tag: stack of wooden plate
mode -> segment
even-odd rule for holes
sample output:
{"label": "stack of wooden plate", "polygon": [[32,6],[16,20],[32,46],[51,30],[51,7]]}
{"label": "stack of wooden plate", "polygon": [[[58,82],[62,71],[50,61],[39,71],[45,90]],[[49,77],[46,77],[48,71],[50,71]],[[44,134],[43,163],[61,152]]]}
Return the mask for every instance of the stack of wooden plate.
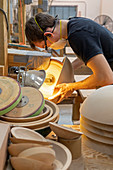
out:
{"label": "stack of wooden plate", "polygon": [[64,170],[68,169],[71,163],[72,159],[72,157],[70,151],[63,145],[56,142],[50,140],[46,140],[43,136],[36,132],[27,128],[19,127],[14,127],[11,129],[11,133],[12,137],[10,138],[12,143],[9,145],[8,150],[10,155],[11,155],[10,159],[12,167],[15,169],[21,169],[28,170],[26,169],[33,170],[31,169],[36,170],[60,170],[60,169]]}
{"label": "stack of wooden plate", "polygon": [[98,151],[105,153],[109,155],[113,155],[113,86],[111,85],[100,88],[100,89],[97,90],[88,97],[83,103],[80,109],[81,116],[80,127],[82,132],[84,133],[83,138],[84,143],[88,146]]}
{"label": "stack of wooden plate", "polygon": [[43,131],[43,129],[47,128],[51,129],[49,127],[49,122],[57,122],[59,118],[59,109],[57,105],[50,101],[46,100],[44,100],[44,98],[42,94],[38,89],[31,87],[20,87],[16,80],[13,79],[8,77],[1,77],[0,80],[0,122],[3,123],[7,123],[11,125],[11,126],[15,126],[28,127],[28,128],[40,131]]}

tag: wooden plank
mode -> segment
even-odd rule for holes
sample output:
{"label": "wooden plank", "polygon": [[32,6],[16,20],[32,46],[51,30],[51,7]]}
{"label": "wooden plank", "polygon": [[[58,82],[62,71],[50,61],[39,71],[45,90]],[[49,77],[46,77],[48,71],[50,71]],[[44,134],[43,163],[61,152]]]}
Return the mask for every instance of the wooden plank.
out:
{"label": "wooden plank", "polygon": [[16,55],[20,55],[24,56],[22,55],[29,56],[40,56],[49,57],[52,55],[49,53],[47,53],[36,51],[23,50],[13,49],[8,49],[8,54]]}
{"label": "wooden plank", "polygon": [[0,170],[3,170],[6,162],[7,156],[7,150],[8,142],[8,138],[10,131],[10,125],[6,124],[4,124],[0,123]]}
{"label": "wooden plank", "polygon": [[10,0],[8,0],[8,22],[9,26],[8,37],[8,42],[11,42],[10,35],[10,2],[11,4]]}
{"label": "wooden plank", "polygon": [[18,0],[18,19],[19,23],[18,21],[19,27],[19,43],[25,44],[26,42],[25,31],[23,30],[25,30],[26,16],[26,6],[24,0]]}
{"label": "wooden plank", "polygon": [[4,76],[4,71],[5,73],[4,69],[5,71],[4,66],[0,65],[0,76]]}
{"label": "wooden plank", "polygon": [[[0,11],[0,65],[4,65],[5,67],[5,75],[9,74],[8,73],[8,69],[7,54],[7,27],[5,17],[2,11]],[[1,0],[0,3],[0,8],[4,10],[6,13],[7,9],[7,1],[5,0]]]}

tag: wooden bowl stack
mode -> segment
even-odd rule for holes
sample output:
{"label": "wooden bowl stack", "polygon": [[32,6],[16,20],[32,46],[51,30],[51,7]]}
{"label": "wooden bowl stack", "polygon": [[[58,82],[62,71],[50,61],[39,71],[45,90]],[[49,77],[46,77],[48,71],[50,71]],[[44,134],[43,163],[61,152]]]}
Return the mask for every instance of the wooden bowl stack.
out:
{"label": "wooden bowl stack", "polygon": [[11,133],[12,137],[10,138],[12,142],[9,146],[8,149],[8,150],[11,156],[10,160],[11,162],[12,167],[15,169],[22,170],[22,169],[27,170],[27,169],[32,170],[58,170],[62,169],[63,170],[68,169],[69,165],[70,166],[72,158],[71,155],[70,151],[64,146],[56,142],[49,140],[47,140],[42,136],[38,133],[34,131],[27,128],[17,127],[15,127],[11,129]]}
{"label": "wooden bowl stack", "polygon": [[33,87],[20,87],[20,86],[17,81],[11,78],[7,77],[2,77],[1,75],[0,80],[0,123],[6,123],[10,125],[12,126],[10,127],[16,126],[25,127],[38,131],[44,135],[45,136],[50,132],[49,123],[50,122],[57,122],[59,119],[59,110],[58,106],[54,103],[50,101],[44,99],[43,94],[37,89]]}
{"label": "wooden bowl stack", "polygon": [[83,137],[83,141],[87,146],[92,148],[98,151],[109,155],[113,155],[113,113],[113,87],[112,85],[108,85],[110,86],[107,86],[100,88],[91,94],[83,103],[80,109],[81,116],[80,125],[81,130],[84,134]]}

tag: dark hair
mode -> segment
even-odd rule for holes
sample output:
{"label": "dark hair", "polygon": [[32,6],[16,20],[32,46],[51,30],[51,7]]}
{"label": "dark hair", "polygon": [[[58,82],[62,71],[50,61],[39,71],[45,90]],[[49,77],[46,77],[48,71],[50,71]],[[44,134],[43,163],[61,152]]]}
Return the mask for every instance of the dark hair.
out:
{"label": "dark hair", "polygon": [[[34,50],[35,48],[35,44],[34,46],[33,42],[40,41],[40,42],[44,40],[44,32],[45,32],[47,27],[53,27],[55,23],[55,17],[52,16],[46,13],[42,12],[37,14],[33,17],[31,17],[26,23],[25,27],[25,31],[26,37],[29,42],[29,43]],[[37,22],[43,31],[43,33],[38,26],[35,21],[36,18],[36,20]],[[34,18],[35,16],[35,19]]]}

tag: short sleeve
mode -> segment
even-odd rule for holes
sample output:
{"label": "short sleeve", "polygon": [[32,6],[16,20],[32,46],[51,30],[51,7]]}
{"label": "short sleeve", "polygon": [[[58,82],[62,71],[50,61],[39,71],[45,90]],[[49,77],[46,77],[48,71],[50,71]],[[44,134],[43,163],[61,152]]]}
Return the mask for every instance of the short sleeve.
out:
{"label": "short sleeve", "polygon": [[88,61],[88,60],[96,55],[101,54],[103,53],[101,44],[100,39],[98,35],[89,31],[81,30],[79,31],[74,32],[76,33],[71,34],[68,40],[69,40],[69,43],[71,47],[77,56],[85,62],[86,65]]}

